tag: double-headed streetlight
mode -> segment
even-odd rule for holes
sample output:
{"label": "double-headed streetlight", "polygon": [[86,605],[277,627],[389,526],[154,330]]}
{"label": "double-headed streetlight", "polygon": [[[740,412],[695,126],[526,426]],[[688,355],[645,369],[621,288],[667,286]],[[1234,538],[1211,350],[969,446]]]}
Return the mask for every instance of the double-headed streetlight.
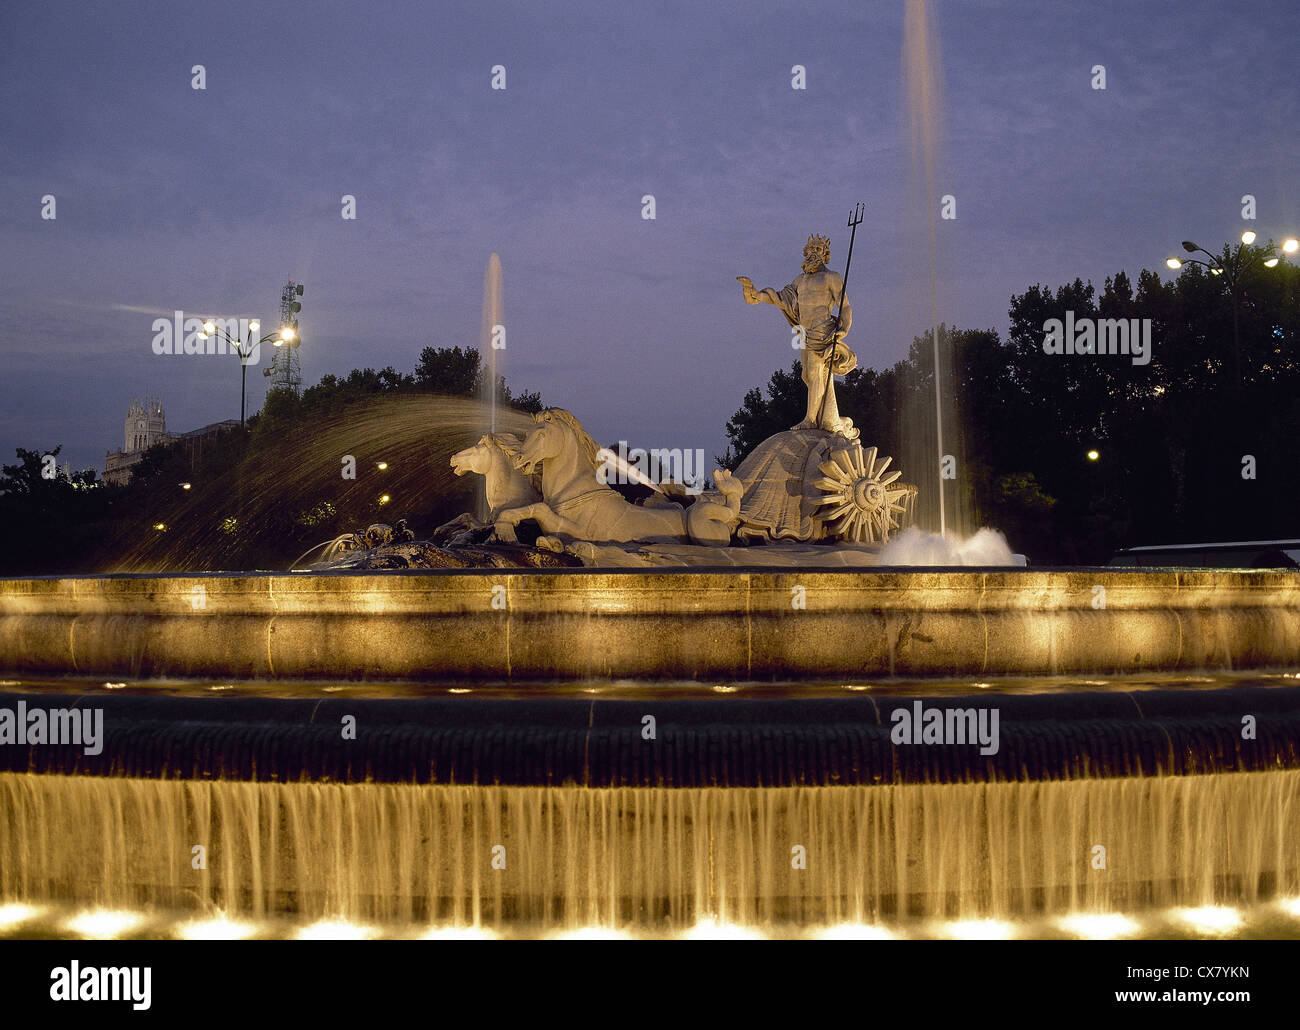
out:
{"label": "double-headed streetlight", "polygon": [[[1166,261],[1167,268],[1177,270],[1187,263],[1200,265],[1206,268],[1212,276],[1225,276],[1232,306],[1234,341],[1234,367],[1236,386],[1241,386],[1241,372],[1238,304],[1243,274],[1252,271],[1259,265],[1273,269],[1280,261],[1279,255],[1271,248],[1267,250],[1253,248],[1257,235],[1252,229],[1241,233],[1241,242],[1233,249],[1225,248],[1222,256],[1214,255],[1192,241],[1184,240],[1181,245],[1188,254],[1204,254],[1207,260],[1194,257],[1180,258],[1170,256]],[[1289,255],[1300,249],[1300,240],[1289,238],[1282,243],[1282,250]]]}
{"label": "double-headed streetlight", "polygon": [[249,358],[259,351],[262,344],[271,342],[278,347],[294,339],[296,333],[292,327],[285,327],[254,342],[252,338],[260,329],[260,321],[254,320],[248,323],[249,336],[248,340],[238,340],[231,336],[227,330],[219,326],[212,319],[206,319],[202,326],[202,330],[198,335],[198,339],[206,339],[210,336],[223,340],[231,346],[232,352],[240,358],[241,370],[241,413],[240,424],[243,429],[245,422],[246,373]]}

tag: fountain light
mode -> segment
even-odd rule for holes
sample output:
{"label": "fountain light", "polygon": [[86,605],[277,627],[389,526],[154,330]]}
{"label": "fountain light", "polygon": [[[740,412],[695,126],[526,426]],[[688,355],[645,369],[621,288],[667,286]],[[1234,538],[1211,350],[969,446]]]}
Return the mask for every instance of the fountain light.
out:
{"label": "fountain light", "polygon": [[109,681],[103,683],[103,688],[112,690],[125,688],[126,684],[123,682],[113,682]]}
{"label": "fountain light", "polygon": [[47,907],[14,902],[0,905],[0,933],[39,917],[47,911]]}
{"label": "fountain light", "polygon": [[367,940],[374,936],[375,930],[370,927],[351,923],[344,920],[321,920],[299,930],[296,935],[297,940]]}
{"label": "fountain light", "polygon": [[1174,257],[1168,257],[1165,264],[1171,269],[1177,270],[1182,267],[1182,262],[1178,259]]}
{"label": "fountain light", "polygon": [[1282,245],[1282,248],[1285,253],[1295,253],[1300,247],[1300,241],[1293,237],[1285,240]]}
{"label": "fountain light", "polygon": [[711,919],[703,919],[681,935],[681,939],[692,940],[761,940],[765,937],[755,929],[737,924],[724,923]]}
{"label": "fountain light", "polygon": [[1067,932],[1079,938],[1098,940],[1133,936],[1141,930],[1140,924],[1132,919],[1119,913],[1075,913],[1059,919],[1058,925]]}
{"label": "fountain light", "polygon": [[1256,238],[1256,233],[1252,230],[1249,229],[1242,232],[1241,237],[1242,244],[1250,245],[1254,243]]}
{"label": "fountain light", "polygon": [[258,929],[257,924],[219,917],[209,919],[189,921],[181,924],[174,930],[179,938],[187,940],[241,940],[253,937]]}
{"label": "fountain light", "polygon": [[145,920],[143,915],[134,912],[97,909],[81,912],[64,923],[64,929],[85,938],[107,940],[119,938],[140,926]]}
{"label": "fountain light", "polygon": [[971,920],[954,921],[943,924],[939,929],[943,936],[964,940],[1005,940],[1014,938],[1014,926],[1010,923],[993,919]]}
{"label": "fountain light", "polygon": [[720,693],[734,693],[740,689],[734,685],[728,685],[718,684],[711,688],[713,692]]}
{"label": "fountain light", "polygon": [[635,938],[626,932],[609,927],[599,926],[590,926],[577,929],[562,931],[548,936],[548,940],[601,941],[630,940]]}
{"label": "fountain light", "polygon": [[452,694],[467,694],[472,693],[472,688],[448,688],[448,692]]}
{"label": "fountain light", "polygon": [[1289,915],[1300,920],[1300,896],[1281,900],[1277,903],[1280,908]]}
{"label": "fountain light", "polygon": [[897,939],[897,935],[886,927],[875,925],[859,923],[842,923],[820,929],[813,934],[814,938],[822,940],[892,940]]}
{"label": "fountain light", "polygon": [[1234,931],[1242,925],[1242,916],[1237,909],[1226,906],[1204,906],[1197,908],[1182,908],[1173,910],[1170,914],[1173,918],[1185,924],[1198,933],[1206,935],[1225,935]]}
{"label": "fountain light", "polygon": [[500,939],[497,934],[481,926],[460,926],[451,925],[431,927],[421,935],[419,939],[426,940],[453,940],[458,941],[481,940],[495,940]]}

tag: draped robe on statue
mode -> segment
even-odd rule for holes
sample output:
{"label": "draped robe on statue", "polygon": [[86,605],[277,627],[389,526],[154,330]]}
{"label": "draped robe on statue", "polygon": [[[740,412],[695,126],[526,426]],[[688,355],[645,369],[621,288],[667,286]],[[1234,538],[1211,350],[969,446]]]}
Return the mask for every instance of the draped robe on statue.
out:
{"label": "draped robe on statue", "polygon": [[[810,372],[815,371],[824,383],[826,376],[826,364],[829,359],[836,322],[835,318],[827,318],[813,326],[805,326],[804,347],[802,351],[803,381],[809,386]],[[790,326],[800,325],[797,284],[791,283],[778,292],[771,287],[756,291],[761,296],[766,296],[772,304],[780,309]],[[857,359],[853,351],[841,340],[835,350],[833,374],[843,376],[857,367]]]}

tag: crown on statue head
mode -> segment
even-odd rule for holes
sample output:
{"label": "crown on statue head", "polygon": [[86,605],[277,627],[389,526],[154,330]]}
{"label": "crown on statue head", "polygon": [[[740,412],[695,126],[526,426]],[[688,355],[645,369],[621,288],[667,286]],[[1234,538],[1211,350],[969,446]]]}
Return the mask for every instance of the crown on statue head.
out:
{"label": "crown on statue head", "polygon": [[824,261],[828,261],[830,253],[830,242],[828,237],[815,234],[810,234],[804,249],[806,255],[812,252],[819,254]]}

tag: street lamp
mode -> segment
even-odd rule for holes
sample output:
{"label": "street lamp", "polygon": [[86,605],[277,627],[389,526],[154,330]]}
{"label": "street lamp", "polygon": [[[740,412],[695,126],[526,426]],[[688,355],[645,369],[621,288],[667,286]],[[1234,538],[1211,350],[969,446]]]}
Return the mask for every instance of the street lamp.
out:
{"label": "street lamp", "polygon": [[[233,352],[240,358],[241,370],[241,415],[240,424],[243,429],[245,422],[246,390],[246,372],[249,358],[265,343],[271,342],[277,347],[294,338],[293,328],[280,329],[254,342],[251,337],[246,341],[237,340],[231,336],[227,330],[219,326],[209,318],[202,323],[202,331],[198,333],[198,339],[206,339],[210,336],[223,340],[231,346]],[[248,323],[249,332],[255,336],[260,328],[260,321],[254,320]]]}
{"label": "street lamp", "polygon": [[[1234,249],[1224,248],[1223,256],[1215,256],[1189,239],[1182,241],[1182,246],[1188,254],[1204,253],[1206,260],[1194,257],[1179,259],[1172,256],[1166,259],[1166,266],[1176,271],[1186,263],[1201,265],[1214,277],[1225,275],[1232,306],[1234,342],[1234,368],[1236,387],[1240,387],[1241,375],[1239,320],[1239,298],[1243,273],[1250,271],[1257,261],[1267,268],[1274,268],[1279,262],[1279,257],[1271,248],[1266,251],[1251,248],[1258,235],[1248,228],[1241,235],[1241,241]],[[1290,238],[1283,243],[1283,250],[1290,254],[1300,247],[1300,242]]]}

